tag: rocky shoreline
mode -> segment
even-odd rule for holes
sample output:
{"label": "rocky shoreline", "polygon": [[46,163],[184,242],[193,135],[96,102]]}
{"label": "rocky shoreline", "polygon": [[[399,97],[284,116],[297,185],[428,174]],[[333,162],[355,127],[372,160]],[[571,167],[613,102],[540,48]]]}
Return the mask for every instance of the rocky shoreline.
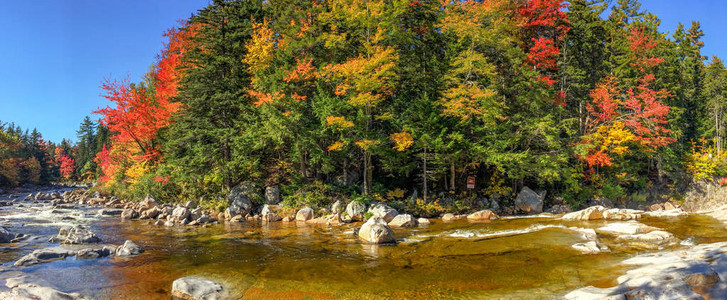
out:
{"label": "rocky shoreline", "polygon": [[[72,209],[80,207],[98,207],[98,216],[112,216],[124,221],[136,219],[160,226],[208,226],[218,223],[253,222],[293,222],[316,226],[337,226],[360,221],[353,232],[363,244],[397,244],[397,239],[392,228],[419,226],[426,226],[431,220],[398,212],[384,203],[365,204],[353,201],[346,204],[339,200],[321,214],[308,207],[301,208],[293,214],[283,215],[280,205],[267,204],[254,208],[242,191],[230,197],[230,207],[222,213],[201,209],[192,201],[183,204],[158,203],[151,195],[139,203],[120,200],[114,197],[104,197],[97,193],[91,194],[83,188],[57,193],[36,192],[16,201],[46,202],[59,209]],[[727,272],[712,265],[723,261],[727,256],[726,243],[696,245],[686,250],[643,255],[623,262],[628,265],[645,265],[619,278],[619,286],[607,289],[588,287],[580,288],[566,295],[566,299],[623,299],[621,297],[647,299],[661,295],[686,295],[693,298],[719,294],[726,289],[723,279]],[[593,229],[571,228],[581,233],[585,242],[573,244],[572,248],[587,256],[611,251],[611,247],[629,247],[646,251],[662,250],[682,242],[667,231],[638,222],[643,217],[673,217],[688,213],[669,202],[649,207],[652,211],[610,208],[598,205],[558,216],[546,213],[541,216],[555,218],[567,222],[583,222],[609,220],[609,224]],[[111,256],[132,256],[140,254],[144,251],[132,241],[127,241],[122,245],[98,245],[102,241],[87,228],[77,225],[60,229],[58,234],[49,241],[75,247],[71,249],[63,247],[38,249],[16,261],[14,267],[24,267],[70,257],[78,259],[92,259]],[[703,259],[702,267],[691,273],[675,267],[673,278],[679,278],[691,288],[692,294],[681,284],[664,283],[664,278],[652,278],[653,282],[663,284],[657,288],[642,288],[648,281],[636,281],[633,274],[643,274],[659,266],[651,266],[648,257],[655,255],[673,258],[678,252],[683,262]],[[83,299],[83,295],[62,293],[33,280],[24,273],[6,280],[10,291],[0,292],[0,297],[11,299]],[[172,294],[178,299],[224,299],[228,293],[224,285],[204,278],[192,276],[178,279],[173,285]],[[449,222],[465,219],[469,222],[491,222],[501,217],[491,210],[481,210],[467,215],[444,214],[438,221]],[[27,237],[12,234],[3,229],[0,234],[4,242],[16,242]],[[727,222],[727,207],[704,213]],[[538,211],[538,202],[531,205],[530,211]],[[520,201],[523,211],[528,207]],[[707,263],[713,272],[707,272]]]}

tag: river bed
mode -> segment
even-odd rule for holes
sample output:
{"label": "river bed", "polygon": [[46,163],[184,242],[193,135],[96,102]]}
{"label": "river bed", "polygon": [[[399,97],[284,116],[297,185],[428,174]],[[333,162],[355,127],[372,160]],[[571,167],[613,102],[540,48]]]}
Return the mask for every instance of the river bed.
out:
{"label": "river bed", "polygon": [[[593,255],[582,254],[570,246],[585,241],[582,229],[603,227],[610,221],[563,221],[555,217],[532,217],[506,218],[475,224],[462,219],[448,224],[435,218],[430,225],[394,230],[398,241],[396,245],[363,245],[353,233],[360,223],[332,227],[280,222],[265,224],[250,222],[202,226],[154,226],[147,220],[120,221],[119,216],[96,216],[97,208],[56,209],[44,202],[20,201],[0,209],[0,224],[13,233],[22,233],[30,237],[18,243],[0,244],[1,280],[19,271],[41,279],[60,291],[78,293],[94,299],[170,299],[172,281],[183,276],[201,275],[222,283],[234,298],[305,299],[452,298],[504,298],[527,299],[559,298],[569,291],[584,286],[606,287],[615,285],[616,278],[627,270],[619,262],[634,255],[650,251],[623,247],[612,247],[612,251]],[[68,258],[28,267],[13,267],[13,262],[36,249],[59,246],[48,242],[48,238],[57,234],[60,226],[85,224],[101,238],[103,244],[121,245],[125,240],[133,240],[146,251],[138,256],[91,259]],[[663,250],[684,248],[694,244],[727,241],[724,223],[707,216],[688,215],[668,218],[645,217],[639,222],[669,231],[682,242]]]}

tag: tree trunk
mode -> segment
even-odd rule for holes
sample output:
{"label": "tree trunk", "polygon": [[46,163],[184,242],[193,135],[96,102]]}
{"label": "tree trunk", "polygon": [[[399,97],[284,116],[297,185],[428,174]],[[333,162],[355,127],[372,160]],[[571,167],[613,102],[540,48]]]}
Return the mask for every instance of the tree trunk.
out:
{"label": "tree trunk", "polygon": [[371,154],[365,151],[364,156],[364,194],[368,196],[371,192],[372,182],[371,184],[372,178],[372,177]]}
{"label": "tree trunk", "polygon": [[450,171],[451,175],[450,180],[450,188],[449,186],[450,191],[454,192],[455,191],[456,173],[455,167],[454,160],[451,160]]}
{"label": "tree trunk", "polygon": [[427,176],[427,149],[428,148],[424,147],[423,164],[423,174],[422,172],[423,180],[423,197],[425,204],[427,201],[428,197]]}

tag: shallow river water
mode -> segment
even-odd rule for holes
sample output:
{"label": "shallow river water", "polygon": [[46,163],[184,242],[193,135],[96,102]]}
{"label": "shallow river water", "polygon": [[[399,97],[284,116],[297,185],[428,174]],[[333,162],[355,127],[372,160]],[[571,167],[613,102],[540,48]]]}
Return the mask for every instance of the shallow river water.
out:
{"label": "shallow river water", "polygon": [[[25,207],[9,206],[0,209],[0,224],[13,233],[22,233],[32,237],[19,243],[0,244],[1,279],[12,272],[19,271],[39,277],[63,292],[78,292],[88,297],[103,299],[170,299],[172,281],[186,275],[202,275],[224,284],[235,298],[301,299],[454,298],[506,298],[529,299],[557,298],[574,289],[588,285],[607,287],[615,284],[615,279],[625,271],[619,262],[638,253],[636,249],[612,247],[612,252],[585,256],[572,248],[572,244],[586,241],[580,228],[598,228],[607,221],[565,222],[553,217],[504,218],[486,223],[470,223],[465,220],[448,223],[435,220],[428,226],[394,230],[398,241],[397,245],[383,246],[364,245],[352,233],[359,224],[330,227],[281,222],[266,224],[252,222],[212,225],[206,228],[186,226],[165,227],[152,225],[147,221],[120,221],[118,217],[97,217],[95,208],[53,209],[46,204],[22,202]],[[140,255],[127,258],[76,259],[70,258],[28,267],[12,267],[14,261],[35,249],[57,246],[48,242],[48,238],[58,233],[59,226],[72,224],[87,224],[105,243],[119,245],[129,238],[146,250]],[[665,229],[684,242],[676,247],[697,243],[727,241],[727,231],[722,223],[706,216],[690,215],[670,218],[643,218],[640,222]]]}

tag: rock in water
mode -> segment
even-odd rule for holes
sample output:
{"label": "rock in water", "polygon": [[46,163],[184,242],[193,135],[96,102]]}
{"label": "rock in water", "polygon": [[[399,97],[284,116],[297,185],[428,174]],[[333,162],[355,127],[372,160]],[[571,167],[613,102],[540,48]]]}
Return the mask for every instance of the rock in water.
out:
{"label": "rock in water", "polygon": [[467,216],[467,219],[471,221],[482,221],[491,220],[499,218],[499,216],[493,212],[489,210],[482,210],[471,214]]}
{"label": "rock in water", "polygon": [[50,238],[49,242],[53,243],[70,244],[83,244],[96,243],[102,240],[94,233],[89,230],[83,226],[79,225],[74,226],[68,226],[61,228],[58,235],[54,237]]}
{"label": "rock in water", "polygon": [[545,197],[545,192],[539,194],[527,187],[523,187],[523,188],[520,192],[516,198],[514,202],[517,207],[522,211],[526,213],[532,213],[537,214],[543,212],[543,201]]}
{"label": "rock in water", "polygon": [[139,215],[135,210],[131,208],[126,208],[128,209],[124,209],[121,214],[121,219],[124,220],[128,220],[133,219],[138,217]]}
{"label": "rock in water", "polygon": [[8,232],[5,228],[1,227],[0,228],[0,243],[10,243],[14,238],[15,240],[15,235]]}
{"label": "rock in water", "polygon": [[266,187],[265,190],[265,198],[267,203],[275,205],[279,203],[280,201],[280,192],[278,187],[276,186],[272,186],[270,187]]}
{"label": "rock in water", "polygon": [[394,209],[383,203],[374,203],[368,210],[372,215],[373,216],[377,216],[382,218],[387,222],[391,222],[398,214],[398,212]]}
{"label": "rock in water", "polygon": [[296,215],[296,221],[307,221],[313,219],[314,215],[313,209],[310,208],[310,207],[306,207],[299,210]]}
{"label": "rock in water", "polygon": [[190,211],[185,207],[179,207],[175,208],[172,213],[172,219],[177,222],[182,222],[186,220],[187,220],[190,215]]}
{"label": "rock in water", "polygon": [[383,218],[375,216],[370,218],[367,222],[362,225],[358,232],[358,236],[363,240],[369,243],[376,244],[395,243],[396,241],[394,233]]}
{"label": "rock in water", "polygon": [[447,213],[443,215],[441,219],[445,222],[451,222],[456,220],[457,218],[454,214],[450,213]]}
{"label": "rock in water", "polygon": [[394,227],[408,227],[415,226],[417,225],[417,221],[412,215],[408,214],[400,214],[393,218],[388,224],[389,226]]}
{"label": "rock in water", "polygon": [[180,278],[174,281],[172,287],[172,299],[193,300],[212,300],[223,299],[225,296],[225,289],[218,283],[201,277],[193,276],[189,276]]}
{"label": "rock in water", "polygon": [[116,250],[116,256],[128,256],[137,255],[145,251],[131,240],[126,240],[124,244],[118,248]]}
{"label": "rock in water", "polygon": [[40,249],[35,250],[31,253],[21,258],[13,264],[16,266],[28,266],[48,262],[53,260],[66,258],[68,256],[72,256],[76,254],[76,252],[58,247],[54,248]]}
{"label": "rock in water", "polygon": [[362,221],[366,210],[366,205],[363,203],[356,201],[351,201],[346,207],[345,212],[347,216],[351,218],[352,221]]}
{"label": "rock in water", "polygon": [[425,218],[420,218],[416,220],[419,225],[429,225],[431,222],[430,223],[429,219]]}

